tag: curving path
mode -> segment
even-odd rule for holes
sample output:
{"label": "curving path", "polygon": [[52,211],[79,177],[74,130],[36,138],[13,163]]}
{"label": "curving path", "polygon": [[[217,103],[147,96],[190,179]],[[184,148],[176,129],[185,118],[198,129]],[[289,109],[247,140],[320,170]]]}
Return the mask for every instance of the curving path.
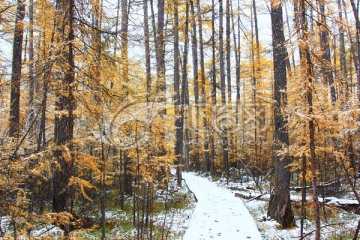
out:
{"label": "curving path", "polygon": [[197,204],[190,220],[189,226],[183,238],[185,240],[209,240],[213,239],[236,240],[262,240],[261,235],[257,228],[256,224],[241,200],[233,195],[230,190],[217,186],[216,184],[203,177],[197,176],[193,173],[183,173],[183,178],[185,179],[188,186],[194,193],[198,200]]}

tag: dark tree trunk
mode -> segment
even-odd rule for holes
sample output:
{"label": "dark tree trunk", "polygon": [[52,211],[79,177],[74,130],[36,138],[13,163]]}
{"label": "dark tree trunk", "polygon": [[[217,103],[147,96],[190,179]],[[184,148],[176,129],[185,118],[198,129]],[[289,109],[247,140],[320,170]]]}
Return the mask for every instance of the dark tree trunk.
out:
{"label": "dark tree trunk", "polygon": [[195,111],[196,109],[195,118],[196,123],[195,128],[193,149],[194,153],[195,171],[199,171],[200,169],[199,148],[199,120],[200,122],[199,115],[199,85],[198,80],[199,82],[198,67],[198,55],[197,51],[198,47],[197,40],[197,28],[195,16],[194,1],[190,0],[191,17],[192,37],[192,50],[193,64],[194,84],[193,89],[194,89]]}
{"label": "dark tree trunk", "polygon": [[181,169],[182,159],[183,137],[182,120],[180,108],[181,108],[181,102],[180,98],[181,94],[180,89],[180,73],[179,68],[180,64],[179,57],[180,59],[179,46],[179,29],[178,31],[179,25],[178,4],[178,0],[175,0],[174,3],[174,97],[175,119],[175,129],[176,133],[175,153],[176,160],[175,164],[177,165],[177,184],[181,186],[182,178],[182,167]]}
{"label": "dark tree trunk", "polygon": [[[216,36],[215,23],[215,2],[216,1],[212,0],[212,20],[213,18],[212,25],[212,80],[212,92],[211,96],[212,102],[212,107],[215,108],[217,103],[217,89],[216,68],[216,44],[215,40]],[[216,152],[215,147],[215,142],[214,131],[212,131],[211,134],[211,158],[210,169],[212,176],[214,172],[214,165]],[[210,117],[214,118],[214,115]]]}
{"label": "dark tree trunk", "polygon": [[[30,108],[29,115],[29,122],[32,123],[35,119],[35,104],[34,100],[35,96],[35,92],[37,92],[38,85],[37,82],[37,78],[35,77],[35,73],[34,52],[34,9],[33,4],[34,6],[34,0],[30,0],[29,5],[29,59],[29,110]],[[34,128],[32,128],[29,134],[32,141],[36,137],[35,133]]]}
{"label": "dark tree trunk", "polygon": [[122,71],[121,75],[122,75],[123,88],[126,94],[127,90],[126,84],[128,81],[128,75],[129,71],[128,69],[129,65],[128,58],[128,24],[129,20],[128,13],[128,0],[121,0],[121,15],[122,13],[121,20],[121,32],[120,37],[121,35],[121,63]]}
{"label": "dark tree trunk", "polygon": [[164,36],[165,32],[164,25],[165,27],[164,14],[164,9],[165,1],[163,0],[159,0],[158,3],[158,16],[156,44],[157,66],[157,81],[156,85],[158,93],[159,98],[158,100],[162,102],[166,102],[166,95],[165,97],[166,92],[165,71],[165,41]]}
{"label": "dark tree trunk", "polygon": [[[357,88],[360,89],[360,22],[359,17],[358,8],[355,3],[354,0],[350,0],[355,20],[356,32],[356,58],[353,60],[357,62],[358,68],[356,69],[357,81]],[[357,98],[359,102],[360,100],[360,91],[357,91]]]}
{"label": "dark tree trunk", "polygon": [[314,121],[311,117],[313,114],[313,76],[314,78],[313,68],[308,41],[309,35],[308,37],[307,17],[306,19],[307,14],[306,11],[305,0],[301,0],[299,3],[299,13],[300,41],[304,43],[300,45],[301,53],[301,64],[303,68],[304,74],[304,79],[306,83],[306,98],[308,109],[308,114],[311,119],[308,122],[309,137],[308,141],[310,154],[311,174],[312,187],[313,195],[314,215],[315,221],[315,239],[320,240],[320,218],[318,198],[317,185],[317,172],[315,146],[315,125]]}
{"label": "dark tree trunk", "polygon": [[146,84],[147,98],[147,102],[151,101],[150,100],[151,90],[151,65],[150,46],[150,37],[149,30],[148,11],[148,0],[144,0],[143,2],[144,6],[143,5],[144,11],[144,28],[145,44],[146,72]]}
{"label": "dark tree trunk", "polygon": [[320,39],[321,53],[322,51],[321,58],[321,63],[323,82],[328,85],[329,85],[330,89],[331,99],[332,104],[335,104],[337,96],[336,95],[334,84],[334,77],[332,72],[331,59],[331,55],[329,37],[329,33],[326,19],[325,10],[325,4],[324,0],[318,0],[318,2],[320,10]]}
{"label": "dark tree trunk", "polygon": [[343,23],[343,12],[341,0],[337,0],[338,7],[340,24],[339,25],[339,32],[340,52],[340,70],[342,74],[343,94],[344,92],[345,101],[347,101],[349,97],[349,93],[347,70],[346,54],[345,47],[345,35],[344,33],[345,31]]}
{"label": "dark tree trunk", "polygon": [[230,6],[231,2],[230,0],[226,0],[226,67],[227,75],[226,73],[227,81],[227,96],[229,107],[231,107],[231,101],[232,103],[231,94],[231,51],[230,40],[231,42],[230,36],[231,32],[230,19]]}
{"label": "dark tree trunk", "polygon": [[182,103],[182,115],[183,121],[182,119],[183,129],[183,162],[185,170],[189,171],[189,136],[188,119],[189,113],[188,115],[189,99],[188,79],[187,72],[187,66],[189,38],[188,39],[189,21],[189,5],[187,1],[186,3],[186,7],[185,11],[186,15],[185,26],[185,33],[184,31],[185,38],[183,58],[182,77],[182,94],[181,99],[182,99],[181,103]]}
{"label": "dark tree trunk", "polygon": [[24,25],[23,21],[25,16],[25,0],[18,0],[17,5],[16,17],[15,24],[15,28],[13,44],[12,67],[11,84],[10,115],[9,122],[10,120],[9,137],[19,138],[20,134],[20,87],[21,79],[22,57],[22,47],[23,37]]}
{"label": "dark tree trunk", "polygon": [[[224,47],[223,36],[223,1],[219,0],[219,36],[220,68],[220,74],[221,96],[221,103],[224,110],[225,110],[226,106],[226,98],[225,67]],[[222,147],[223,167],[223,171],[226,173],[227,181],[229,177],[228,154],[228,139],[226,129],[221,129]]]}
{"label": "dark tree trunk", "polygon": [[[274,77],[274,114],[275,136],[275,151],[283,150],[281,149],[284,144],[287,148],[289,144],[289,138],[286,125],[287,121],[286,117],[281,113],[281,109],[285,108],[287,104],[287,83],[286,66],[287,52],[285,46],[285,40],[283,26],[282,2],[280,1],[279,3],[271,2],[272,39],[273,51]],[[288,156],[281,156],[275,153],[275,180],[274,184],[275,188],[271,195],[268,210],[268,215],[279,222],[284,228],[291,227],[294,223],[294,216],[291,208],[290,191],[290,177],[291,175],[288,166],[291,162],[291,158]]]}
{"label": "dark tree trunk", "polygon": [[225,75],[225,63],[224,58],[225,60],[224,54],[224,50],[223,31],[224,33],[223,24],[223,0],[219,0],[219,47],[220,73],[220,78],[221,98],[221,102],[224,106],[226,103],[226,94]]}
{"label": "dark tree trunk", "polygon": [[[70,211],[71,195],[71,190],[68,185],[72,172],[73,161],[71,152],[72,148],[72,144],[74,124],[74,118],[73,113],[75,105],[72,85],[75,79],[74,64],[73,42],[74,38],[73,26],[74,12],[74,0],[69,0],[63,1],[57,0],[57,32],[58,42],[65,45],[65,46],[60,54],[58,65],[62,67],[62,71],[56,72],[59,89],[56,96],[57,98],[55,108],[57,112],[67,111],[66,112],[55,116],[54,141],[58,148],[53,152],[60,166],[60,168],[55,171],[53,178],[53,209],[55,212]],[[65,234],[68,234],[70,230],[68,224],[65,228]]]}

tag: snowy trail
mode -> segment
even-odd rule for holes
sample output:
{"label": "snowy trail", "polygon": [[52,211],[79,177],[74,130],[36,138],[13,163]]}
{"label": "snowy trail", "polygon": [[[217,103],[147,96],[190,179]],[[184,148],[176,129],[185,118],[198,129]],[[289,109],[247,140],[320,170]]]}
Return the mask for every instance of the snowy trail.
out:
{"label": "snowy trail", "polygon": [[205,178],[197,176],[192,173],[183,173],[183,177],[191,190],[192,190],[198,199],[198,201],[190,221],[189,226],[182,240],[209,240],[213,239],[236,240],[258,240],[262,239],[255,223],[252,217],[240,199],[235,197],[228,189],[221,188],[214,183]]}

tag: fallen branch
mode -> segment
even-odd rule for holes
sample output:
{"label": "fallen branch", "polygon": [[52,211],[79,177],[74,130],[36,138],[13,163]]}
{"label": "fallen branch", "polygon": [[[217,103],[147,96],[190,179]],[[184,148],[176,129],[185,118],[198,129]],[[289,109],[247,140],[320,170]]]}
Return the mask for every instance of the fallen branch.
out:
{"label": "fallen branch", "polygon": [[[325,228],[326,227],[339,225],[343,225],[345,224],[341,222],[341,223],[328,224],[326,225],[320,226],[320,228]],[[312,231],[302,236],[302,239],[310,235],[316,231],[314,230],[312,230]]]}
{"label": "fallen branch", "polygon": [[262,196],[266,194],[262,194],[260,195],[255,197],[251,196],[249,196],[239,193],[235,193],[235,196],[241,198],[247,199],[248,200],[247,202],[257,199],[258,200],[264,201],[268,201],[270,199],[262,198]]}
{"label": "fallen branch", "polygon": [[[344,179],[338,179],[340,180],[334,180],[323,184],[319,184],[318,183],[317,188],[320,189],[328,187],[331,187],[336,186],[334,187],[339,187],[341,181],[346,180]],[[298,187],[290,187],[290,190],[299,192],[300,191],[305,187],[300,186]],[[310,189],[313,187],[311,186],[306,186],[305,189]]]}
{"label": "fallen branch", "polygon": [[268,194],[266,192],[264,193],[259,195],[246,201],[247,202],[254,201],[252,200],[260,199],[263,195]]}

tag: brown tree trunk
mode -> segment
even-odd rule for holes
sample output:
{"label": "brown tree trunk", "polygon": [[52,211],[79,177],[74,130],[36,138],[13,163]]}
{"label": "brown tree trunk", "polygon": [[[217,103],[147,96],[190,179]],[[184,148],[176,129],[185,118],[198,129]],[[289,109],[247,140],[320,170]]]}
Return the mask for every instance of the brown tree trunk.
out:
{"label": "brown tree trunk", "polygon": [[[275,136],[275,152],[282,150],[282,146],[288,147],[289,143],[289,138],[287,130],[287,118],[282,114],[281,110],[287,106],[287,77],[286,65],[287,53],[285,45],[286,44],[284,35],[283,24],[282,0],[276,2],[272,1],[271,6],[272,35],[274,74],[274,114]],[[287,166],[291,163],[291,159],[288,155],[282,156],[275,153],[275,182],[274,184],[275,188],[271,195],[268,210],[268,215],[279,222],[284,228],[290,228],[294,223],[294,216],[291,208],[290,191],[290,171]]]}
{"label": "brown tree trunk", "polygon": [[13,44],[12,65],[11,86],[10,109],[10,117],[9,119],[10,123],[9,132],[9,136],[18,139],[20,136],[20,87],[21,79],[22,57],[22,47],[23,37],[24,25],[23,21],[25,16],[25,0],[18,0],[17,5],[16,17],[15,24],[15,28]]}
{"label": "brown tree trunk", "polygon": [[125,91],[125,95],[127,91],[127,87],[126,83],[127,83],[129,79],[128,78],[129,71],[128,69],[129,65],[128,54],[128,24],[129,20],[128,13],[128,0],[121,0],[121,31],[120,35],[121,39],[121,65],[122,69],[121,74],[122,78],[123,88]]}
{"label": "brown tree trunk", "polygon": [[183,161],[184,167],[186,171],[189,171],[189,131],[188,120],[189,112],[188,114],[189,106],[189,96],[188,81],[187,70],[188,48],[188,44],[189,40],[188,36],[189,24],[189,5],[187,1],[186,3],[186,7],[185,11],[186,15],[185,26],[185,33],[184,31],[185,38],[183,58],[182,77],[182,97],[181,95],[182,103],[182,115],[183,121],[182,119],[183,127]]}
{"label": "brown tree trunk", "polygon": [[[221,100],[222,108],[225,109],[226,107],[226,94],[225,73],[225,59],[224,55],[223,28],[223,1],[219,0],[219,36],[220,68],[220,74],[221,96]],[[220,128],[221,132],[222,144],[223,169],[222,170],[226,173],[227,181],[229,178],[228,154],[228,139],[226,129]],[[226,123],[220,123],[222,125]]]}
{"label": "brown tree trunk", "polygon": [[329,38],[329,33],[326,19],[325,10],[325,4],[324,0],[319,0],[317,1],[319,6],[320,12],[319,17],[320,15],[320,39],[321,55],[320,60],[321,58],[321,63],[320,63],[322,70],[323,83],[329,85],[330,90],[331,100],[330,98],[332,104],[335,104],[337,98],[335,89],[334,84],[334,77],[332,71],[333,71],[331,65],[331,54]]}
{"label": "brown tree trunk", "polygon": [[[360,23],[358,9],[354,1],[355,0],[350,0],[355,20],[356,32],[356,58],[353,60],[357,62],[358,68],[356,69],[357,81],[357,89],[360,89]],[[357,98],[359,102],[360,100],[360,91],[357,91]]]}
{"label": "brown tree trunk", "polygon": [[[216,68],[216,44],[215,39],[216,35],[215,26],[215,2],[216,1],[212,0],[212,20],[213,18],[212,25],[212,92],[211,97],[212,101],[212,105],[213,111],[216,107],[217,101],[217,84],[216,73],[217,75]],[[212,131],[211,136],[211,160],[210,167],[211,173],[213,176],[214,172],[214,164],[216,155],[215,144],[215,135],[214,131]],[[210,116],[213,118],[216,116]],[[211,112],[214,113],[214,111]]]}
{"label": "brown tree trunk", "polygon": [[[29,109],[30,107],[29,116],[29,122],[32,123],[35,119],[35,104],[34,100],[35,96],[35,92],[37,92],[38,85],[37,82],[37,78],[35,77],[35,73],[34,52],[34,1],[30,0],[29,5],[29,59]],[[31,139],[37,138],[36,137],[34,129],[35,128],[32,128],[29,134]]]}
{"label": "brown tree trunk", "polygon": [[180,73],[179,68],[180,64],[179,57],[180,59],[179,46],[179,29],[178,31],[179,25],[178,4],[178,0],[175,0],[174,3],[174,97],[175,119],[175,131],[176,131],[175,135],[176,141],[174,150],[176,159],[175,163],[177,166],[177,184],[181,187],[182,177],[182,166],[181,168],[182,160],[183,136],[183,130],[181,112],[180,107],[181,109],[181,102],[180,95],[181,97],[180,86]]}
{"label": "brown tree trunk", "polygon": [[300,41],[304,44],[300,44],[300,48],[302,53],[301,60],[301,64],[304,70],[304,74],[306,85],[306,98],[308,110],[308,114],[311,119],[308,122],[309,137],[308,141],[310,154],[311,172],[312,179],[313,203],[314,207],[315,229],[315,239],[320,240],[320,218],[318,198],[317,185],[317,173],[315,146],[315,129],[314,120],[312,119],[313,109],[313,77],[314,77],[309,45],[308,44],[308,29],[307,24],[306,11],[305,0],[299,0],[300,32]]}
{"label": "brown tree trunk", "polygon": [[340,70],[342,74],[342,83],[343,87],[342,88],[344,91],[344,97],[345,102],[348,100],[349,96],[349,90],[348,83],[346,55],[345,46],[345,33],[344,35],[345,30],[343,24],[343,12],[341,0],[337,0],[338,7],[340,24],[339,25],[339,32],[340,52]]}
{"label": "brown tree trunk", "polygon": [[157,80],[156,84],[159,98],[158,100],[161,102],[165,102],[166,100],[166,95],[165,97],[166,92],[165,71],[165,40],[164,36],[165,32],[164,25],[165,25],[164,16],[164,9],[165,1],[163,0],[159,0],[158,3],[158,15],[156,44],[157,66]]}
{"label": "brown tree trunk", "polygon": [[143,5],[144,13],[144,29],[145,43],[145,47],[146,75],[146,84],[147,98],[147,102],[151,101],[150,100],[151,90],[151,69],[150,42],[149,26],[148,15],[148,0],[144,0],[143,2],[144,6]]}
{"label": "brown tree trunk", "polygon": [[197,51],[198,47],[197,40],[197,28],[195,16],[194,0],[190,0],[191,17],[192,37],[192,47],[193,67],[194,83],[193,87],[194,91],[195,109],[196,113],[195,114],[195,120],[196,122],[194,132],[194,140],[193,149],[194,153],[195,171],[199,171],[200,169],[199,148],[199,120],[200,122],[199,115],[199,83],[199,78],[198,71],[199,73],[198,64],[198,55]]}
{"label": "brown tree trunk", "polygon": [[[56,74],[58,83],[58,91],[56,95],[57,98],[55,108],[56,112],[67,112],[55,115],[54,141],[57,147],[54,153],[60,168],[56,170],[53,176],[53,211],[59,212],[65,211],[70,212],[71,195],[71,190],[68,184],[72,174],[73,161],[72,150],[72,145],[74,125],[74,119],[73,112],[75,107],[75,103],[73,93],[73,84],[75,79],[73,43],[74,37],[74,0],[69,0],[63,1],[57,0],[57,27],[56,32],[57,42],[65,45],[58,59],[58,65],[63,68]],[[66,238],[69,236],[70,228],[69,224],[66,224],[64,229]]]}

